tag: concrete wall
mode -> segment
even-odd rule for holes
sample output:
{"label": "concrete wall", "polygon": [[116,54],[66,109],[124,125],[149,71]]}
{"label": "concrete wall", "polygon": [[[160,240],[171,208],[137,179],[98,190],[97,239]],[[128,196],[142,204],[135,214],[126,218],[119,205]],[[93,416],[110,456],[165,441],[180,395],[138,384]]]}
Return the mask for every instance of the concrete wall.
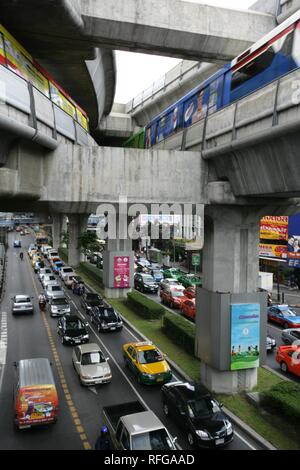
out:
{"label": "concrete wall", "polygon": [[30,199],[36,202],[35,210],[69,213],[93,213],[101,202],[119,203],[119,195],[127,196],[129,203],[142,203],[147,204],[164,202],[169,203],[203,203],[205,199],[206,166],[202,161],[198,152],[185,152],[145,151],[119,148],[99,147],[82,147],[70,145],[60,145],[56,151],[49,153],[30,143],[22,142],[15,145],[10,152],[6,168],[0,169],[0,182],[5,181],[4,185],[0,185],[1,207],[7,209],[13,204],[21,207]]}
{"label": "concrete wall", "polygon": [[274,27],[275,23],[273,16],[255,12],[243,11],[237,11],[176,0],[172,1],[166,0],[141,0],[137,2],[133,0],[124,1],[120,0],[104,0],[97,2],[90,0],[85,0],[82,4],[82,16],[85,26],[85,34],[94,45],[100,45],[119,49],[156,54],[216,62],[230,60]]}

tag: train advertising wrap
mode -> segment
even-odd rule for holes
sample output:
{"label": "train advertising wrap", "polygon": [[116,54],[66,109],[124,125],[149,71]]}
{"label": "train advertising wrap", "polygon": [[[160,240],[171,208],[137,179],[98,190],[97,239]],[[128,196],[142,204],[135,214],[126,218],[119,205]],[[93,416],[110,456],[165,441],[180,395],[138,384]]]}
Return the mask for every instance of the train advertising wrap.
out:
{"label": "train advertising wrap", "polygon": [[88,121],[86,117],[78,107],[76,109],[77,115],[77,119],[80,125],[86,130],[88,130]]}

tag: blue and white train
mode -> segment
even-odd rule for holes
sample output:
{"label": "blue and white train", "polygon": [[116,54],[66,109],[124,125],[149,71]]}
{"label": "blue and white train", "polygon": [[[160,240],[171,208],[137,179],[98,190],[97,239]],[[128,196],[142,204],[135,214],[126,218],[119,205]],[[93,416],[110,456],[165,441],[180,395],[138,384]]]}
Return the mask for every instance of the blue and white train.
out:
{"label": "blue and white train", "polygon": [[150,148],[181,130],[188,127],[262,87],[299,67],[300,63],[300,9],[295,14],[237,57],[231,63],[227,64],[213,75],[153,119],[145,128],[144,147]]}

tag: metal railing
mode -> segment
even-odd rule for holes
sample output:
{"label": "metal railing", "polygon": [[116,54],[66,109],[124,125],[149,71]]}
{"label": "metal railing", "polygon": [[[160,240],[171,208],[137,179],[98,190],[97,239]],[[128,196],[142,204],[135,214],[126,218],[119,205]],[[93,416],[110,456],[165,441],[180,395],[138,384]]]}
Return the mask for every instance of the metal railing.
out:
{"label": "metal railing", "polygon": [[154,82],[151,86],[144,90],[138,95],[126,104],[126,113],[131,113],[139,106],[145,103],[148,99],[153,99],[156,94],[163,90],[166,90],[167,87],[177,81],[182,81],[186,75],[194,69],[199,69],[201,65],[201,62],[197,62],[190,65],[191,66],[184,67],[186,61],[181,61],[179,73],[173,76],[174,70],[179,67],[178,65],[165,74],[165,75]]}

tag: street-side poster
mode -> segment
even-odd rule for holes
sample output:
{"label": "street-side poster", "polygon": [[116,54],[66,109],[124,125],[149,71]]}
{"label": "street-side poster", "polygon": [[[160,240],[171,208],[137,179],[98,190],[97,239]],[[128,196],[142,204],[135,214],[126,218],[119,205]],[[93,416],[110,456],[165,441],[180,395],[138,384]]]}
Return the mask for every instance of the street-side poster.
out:
{"label": "street-side poster", "polygon": [[300,218],[298,214],[297,216],[293,216],[289,217],[288,246],[288,251],[287,255],[289,268],[290,267],[300,268]]}
{"label": "street-side poster", "polygon": [[260,239],[277,240],[288,240],[288,232],[289,216],[266,216],[261,220],[260,225]]}
{"label": "street-side poster", "polygon": [[289,217],[285,216],[266,216],[261,220],[260,225],[260,233],[259,256],[262,258],[267,258],[272,259],[278,261],[287,261],[287,245],[288,235]]}
{"label": "street-side poster", "polygon": [[259,367],[259,356],[260,334],[260,304],[231,304],[231,362],[230,371],[239,370]]}
{"label": "street-side poster", "polygon": [[130,286],[130,257],[126,256],[117,256],[115,257],[114,258],[114,288],[129,288]]}

